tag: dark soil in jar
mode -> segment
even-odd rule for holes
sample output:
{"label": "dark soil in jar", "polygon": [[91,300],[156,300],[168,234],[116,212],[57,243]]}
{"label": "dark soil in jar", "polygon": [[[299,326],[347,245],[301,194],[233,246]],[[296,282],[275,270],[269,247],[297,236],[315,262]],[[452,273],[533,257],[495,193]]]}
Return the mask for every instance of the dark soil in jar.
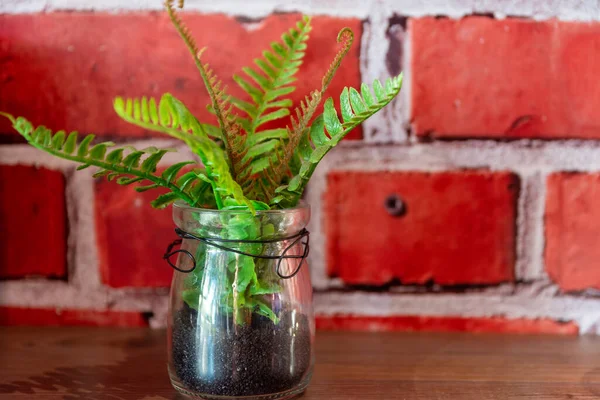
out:
{"label": "dark soil in jar", "polygon": [[199,393],[224,396],[248,396],[275,393],[292,389],[301,382],[310,367],[311,357],[311,339],[309,322],[306,316],[289,312],[283,312],[277,325],[265,317],[254,315],[251,325],[233,327],[230,321],[223,320],[211,329],[200,329],[196,328],[197,312],[186,305],[174,318],[172,329],[172,357],[175,375],[187,389]]}

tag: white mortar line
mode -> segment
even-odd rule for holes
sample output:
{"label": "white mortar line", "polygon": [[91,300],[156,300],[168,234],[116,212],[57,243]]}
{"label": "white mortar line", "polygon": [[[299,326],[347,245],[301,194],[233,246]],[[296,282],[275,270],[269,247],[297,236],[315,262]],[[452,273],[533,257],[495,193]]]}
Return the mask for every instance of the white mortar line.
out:
{"label": "white mortar line", "polygon": [[52,156],[27,144],[9,144],[7,145],[0,145],[0,163],[3,165],[27,165],[47,168],[65,173],[75,165],[75,163]]}
{"label": "white mortar line", "polygon": [[408,316],[442,316],[487,317],[499,316],[512,319],[519,318],[535,319],[540,318],[549,318],[555,320],[572,321],[580,325],[580,333],[600,333],[600,298],[590,298],[570,296],[545,296],[522,291],[510,296],[494,295],[483,291],[476,294],[400,294],[353,292],[349,293],[333,292],[315,294],[315,310],[317,315],[325,316],[340,315],[385,316],[403,315]]}
{"label": "white mortar line", "polygon": [[479,140],[466,140],[464,141],[443,141],[431,143],[418,143],[408,146],[365,146],[359,147],[354,144],[344,143],[327,155],[328,164],[338,169],[361,170],[424,170],[428,171],[464,168],[488,168],[492,170],[509,170],[523,174],[533,172],[543,172],[548,173],[565,170],[590,171],[600,171],[600,143],[592,141],[581,141],[575,140],[546,142],[526,140],[511,142],[499,142]]}
{"label": "white mortar line", "polygon": [[545,182],[547,175],[539,172],[525,173],[521,176],[521,190],[518,202],[517,233],[517,241],[515,273],[516,279],[520,281],[529,281],[543,278],[547,278],[544,266],[544,221],[545,199],[546,189]]}
{"label": "white mortar line", "polygon": [[[533,18],[537,20],[555,18],[566,20],[597,20],[600,15],[598,4],[595,0],[585,0],[574,2],[537,0],[521,1],[467,0],[459,1],[378,0],[394,12],[408,16],[445,15],[456,18],[475,13],[492,13],[498,18],[514,15]],[[290,12],[295,11],[313,14],[319,14],[349,17],[366,18],[374,0],[314,0],[281,2],[281,0],[257,0],[250,3],[243,0],[222,0],[218,1],[202,0],[187,0],[185,10],[245,16],[251,18],[260,18],[275,12]],[[113,0],[5,0],[0,5],[0,13],[22,13],[45,12],[64,10],[128,11],[147,10],[162,10],[162,0],[132,0],[125,2]]]}
{"label": "white mortar line", "polygon": [[161,328],[166,326],[167,306],[168,302],[167,289],[132,288],[122,289],[114,289],[106,287],[87,288],[60,281],[38,280],[17,280],[0,282],[0,306],[51,309],[59,309],[141,312],[152,312],[153,316],[150,320],[150,327]]}
{"label": "white mortar line", "polygon": [[6,281],[0,282],[0,305],[5,306],[13,306],[35,308],[103,309],[107,309],[106,292],[98,288],[91,290],[82,288],[71,285],[66,282],[47,280],[28,280],[22,280]]}
{"label": "white mortar line", "polygon": [[412,83],[412,72],[411,68],[412,64],[412,36],[408,20],[406,23],[406,29],[404,36],[402,60],[403,82],[399,96],[402,104],[400,111],[399,121],[408,141],[412,141],[415,139],[414,135],[410,136],[409,135],[412,101],[411,103]]}
{"label": "white mortar line", "polygon": [[[364,29],[361,41],[360,68],[362,81],[370,85],[376,79],[384,82],[390,75],[386,65],[386,56],[389,50],[389,41],[387,37],[387,31],[390,19],[393,15],[385,4],[380,0],[372,1],[368,17],[368,22],[363,24]],[[390,142],[394,137],[398,136],[398,140],[402,140],[402,134],[393,129],[393,114],[391,106],[379,112],[362,124],[364,140],[367,142],[377,143]]]}
{"label": "white mortar line", "polygon": [[26,279],[24,280],[12,280],[0,282],[0,306],[13,306],[39,308],[56,308],[87,309],[125,311],[138,311],[143,312],[152,311],[153,306],[165,302],[168,297],[168,288],[111,288],[103,286],[90,289],[84,287],[73,285],[63,281],[38,279]]}
{"label": "white mortar line", "polygon": [[152,316],[149,321],[150,326],[154,328],[163,328],[167,326],[168,306],[168,300],[169,298],[167,289],[153,289],[141,291],[138,289],[114,289],[108,292],[109,299],[109,303],[114,309],[137,310],[144,312],[151,312]]}
{"label": "white mortar line", "polygon": [[[431,293],[413,294],[354,292],[315,292],[315,312],[319,316],[342,315],[384,316],[426,316],[499,317],[532,319],[543,318],[567,321],[573,321],[579,325],[582,333],[600,333],[600,298],[594,298],[565,295],[559,297],[556,286],[543,283],[537,284],[506,285],[502,288],[493,287],[460,294],[448,293]],[[133,289],[89,290],[77,288],[64,282],[40,280],[0,281],[0,306],[71,309],[153,312],[155,317],[151,320],[152,327],[165,327],[168,297],[163,289],[147,289],[137,293]]]}
{"label": "white mortar line", "polygon": [[66,195],[69,213],[69,258],[70,262],[68,279],[71,284],[82,290],[92,291],[98,289],[101,285],[96,232],[95,209],[94,180],[89,172],[77,172],[72,169],[68,175],[70,177]]}
{"label": "white mortar line", "polygon": [[[490,140],[465,140],[463,141],[441,141],[430,143],[415,143],[409,146],[405,145],[377,146],[351,142],[345,142],[328,154],[319,169],[326,164],[336,168],[379,170],[383,167],[395,169],[438,170],[454,168],[489,168],[493,170],[510,170],[523,174],[537,172],[548,173],[565,170],[586,171],[595,172],[600,170],[600,143],[595,141],[569,140],[546,141],[536,140],[521,140],[510,142],[498,142]],[[57,158],[24,144],[0,145],[0,160],[3,165],[33,165],[65,172],[77,164]],[[181,160],[194,158],[193,154],[183,145],[176,141],[165,139],[154,139],[117,144],[120,145],[130,144],[140,148],[151,146],[176,148],[180,153],[170,153],[165,156],[165,164]],[[90,172],[84,171],[77,174],[85,174]]]}
{"label": "white mortar line", "polygon": [[326,236],[324,230],[324,215],[323,208],[324,202],[323,197],[326,186],[326,176],[322,173],[323,169],[317,168],[311,179],[306,191],[305,198],[311,207],[311,217],[308,229],[310,232],[310,244],[309,263],[311,274],[311,279],[314,287],[318,289],[323,289],[327,287],[329,279],[327,275],[325,255],[325,248]]}

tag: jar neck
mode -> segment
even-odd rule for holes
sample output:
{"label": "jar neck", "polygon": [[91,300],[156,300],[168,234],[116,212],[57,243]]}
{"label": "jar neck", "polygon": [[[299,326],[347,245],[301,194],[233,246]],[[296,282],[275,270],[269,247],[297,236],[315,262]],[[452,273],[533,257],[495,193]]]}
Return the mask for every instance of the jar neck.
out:
{"label": "jar neck", "polygon": [[302,204],[298,207],[290,209],[278,210],[260,211],[253,215],[249,212],[213,210],[194,208],[176,203],[173,207],[173,217],[175,225],[180,229],[191,234],[212,237],[232,237],[238,239],[250,239],[265,238],[278,239],[294,235],[306,228],[310,218],[310,209],[308,205]]}

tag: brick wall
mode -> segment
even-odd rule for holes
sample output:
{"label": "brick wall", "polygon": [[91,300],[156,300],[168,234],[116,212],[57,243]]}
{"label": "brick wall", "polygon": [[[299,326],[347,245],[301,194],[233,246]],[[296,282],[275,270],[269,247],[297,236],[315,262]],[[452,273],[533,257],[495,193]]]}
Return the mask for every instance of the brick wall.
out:
{"label": "brick wall", "polygon": [[[600,333],[600,270],[597,266],[600,208],[595,201],[600,185],[600,52],[600,10],[596,1],[582,1],[571,7],[558,2],[529,1],[507,2],[476,1],[448,2],[435,6],[409,1],[311,1],[292,6],[269,0],[257,4],[231,0],[216,2],[190,2],[186,19],[200,43],[210,46],[206,57],[223,79],[250,62],[303,12],[316,15],[306,63],[295,97],[296,101],[317,85],[329,61],[335,35],[342,26],[351,26],[360,39],[329,91],[336,96],[344,86],[406,72],[402,96],[326,157],[309,186],[307,197],[313,209],[310,265],[314,282],[317,326],[323,329],[412,330],[543,333]],[[91,178],[88,172],[75,173],[73,164],[52,158],[27,146],[2,121],[0,129],[0,324],[129,325],[164,326],[171,272],[160,256],[173,237],[170,210],[153,211],[145,194]],[[117,1],[47,1],[17,0],[0,6],[0,108],[54,128],[78,129],[120,142],[173,146],[178,144],[124,124],[112,113],[112,98],[117,95],[138,96],[172,92],[205,119],[206,98],[187,52],[160,9],[160,2],[131,1],[121,10]],[[190,156],[183,152],[169,155],[167,165]]]}

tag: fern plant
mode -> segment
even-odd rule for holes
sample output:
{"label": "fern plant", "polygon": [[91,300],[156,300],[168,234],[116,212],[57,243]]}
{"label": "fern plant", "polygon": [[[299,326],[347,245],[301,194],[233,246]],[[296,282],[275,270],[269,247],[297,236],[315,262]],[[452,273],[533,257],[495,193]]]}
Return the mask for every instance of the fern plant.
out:
{"label": "fern plant", "polygon": [[[383,84],[376,80],[372,85],[362,84],[359,90],[347,87],[342,90],[337,108],[332,97],[324,101],[322,112],[318,112],[326,91],[354,40],[353,32],[348,28],[342,29],[337,38],[339,47],[320,85],[295,107],[290,99],[297,73],[302,65],[311,28],[311,18],[306,16],[254,60],[254,66],[241,69],[243,74],[233,75],[233,80],[246,94],[246,98],[238,98],[227,94],[224,86],[203,58],[204,50],[198,47],[189,30],[178,15],[173,0],[166,0],[165,6],[172,22],[190,52],[210,98],[209,108],[215,117],[216,124],[199,121],[178,99],[168,93],[159,99],[143,97],[131,99],[115,98],[114,109],[123,120],[147,130],[160,132],[185,143],[198,159],[173,164],[158,174],[157,165],[171,149],[148,148],[139,150],[129,146],[118,146],[111,142],[92,143],[95,135],[80,136],[77,132],[52,132],[44,126],[35,127],[24,118],[2,113],[29,144],[52,155],[79,163],[78,169],[97,167],[94,177],[102,177],[121,185],[134,185],[139,192],[160,188],[168,190],[151,202],[153,207],[162,208],[179,200],[195,207],[229,210],[246,210],[248,217],[241,217],[232,224],[223,228],[222,237],[232,239],[264,239],[264,227],[257,227],[252,217],[257,210],[290,208],[296,206],[320,160],[354,128],[392,101],[401,89],[402,75],[390,78]],[[278,292],[278,285],[260,273],[266,269],[261,260],[248,256],[238,256],[239,270],[231,272],[229,283],[236,279],[223,306],[232,309],[231,298],[244,298],[242,305],[277,322],[277,317],[262,296]],[[198,268],[190,277],[183,299],[192,307],[197,308],[202,268]],[[239,244],[250,254],[261,255],[262,246]],[[272,128],[272,121],[287,122],[287,128]],[[236,318],[237,323],[244,323],[243,318]],[[202,260],[202,251],[195,258]]]}

